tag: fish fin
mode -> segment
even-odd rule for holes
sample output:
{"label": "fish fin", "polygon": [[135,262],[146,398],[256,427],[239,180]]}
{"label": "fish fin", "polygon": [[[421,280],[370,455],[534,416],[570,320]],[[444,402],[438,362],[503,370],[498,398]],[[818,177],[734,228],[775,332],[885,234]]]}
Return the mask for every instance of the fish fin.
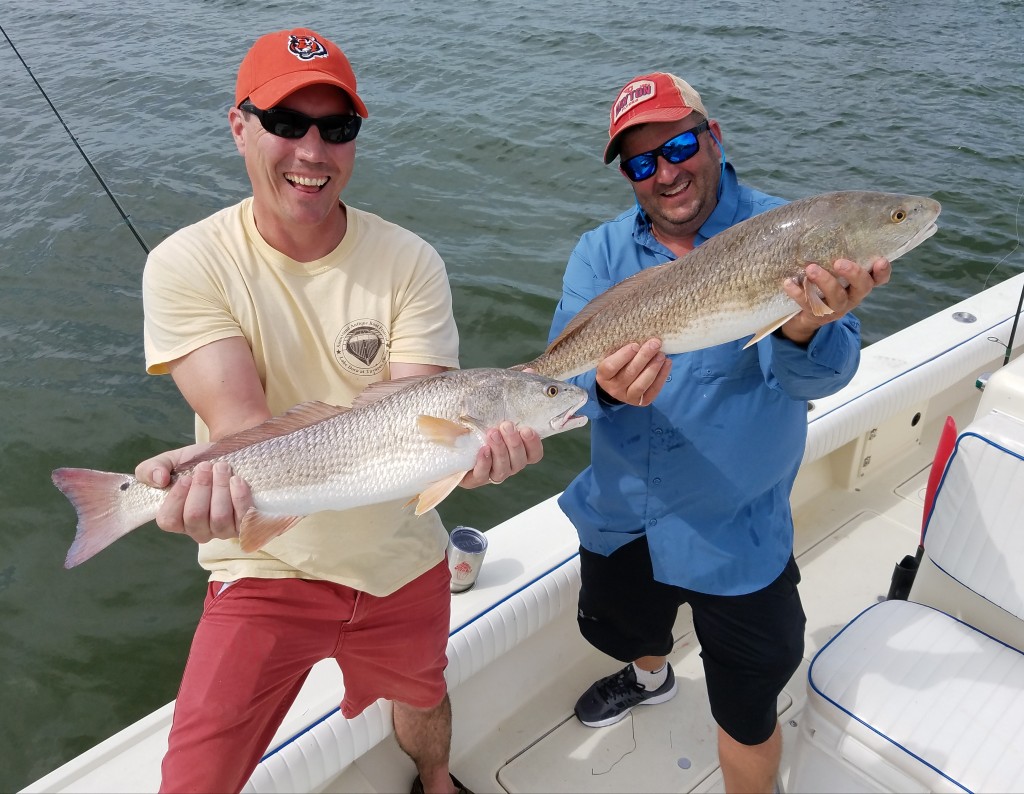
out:
{"label": "fish fin", "polygon": [[[652,279],[659,278],[664,269],[669,267],[680,260],[670,262],[645,269],[616,284],[590,301],[572,318],[559,335],[548,346],[545,353],[549,354],[569,339],[579,334],[586,325],[598,314],[605,310],[609,305],[621,303],[634,291],[645,286]],[[641,342],[646,340],[633,340]]]}
{"label": "fish fin", "polygon": [[778,320],[770,323],[755,333],[755,335],[742,347],[745,349],[753,345],[779,328],[793,317],[800,313],[799,309],[785,316]]}
{"label": "fish fin", "polygon": [[419,494],[415,515],[419,516],[438,505],[459,485],[466,473],[465,471],[459,471],[430,485]]}
{"label": "fish fin", "polygon": [[196,456],[178,465],[174,471],[178,473],[192,468],[200,462],[214,460],[254,444],[291,433],[333,418],[347,412],[348,408],[317,401],[309,401],[295,406],[279,416],[273,417],[249,429],[224,437]]}
{"label": "fish fin", "polygon": [[467,427],[471,430],[475,430],[485,437],[488,429],[483,421],[475,417],[467,415],[460,415],[459,420],[462,425]]}
{"label": "fish fin", "polygon": [[445,419],[427,415],[419,415],[416,420],[420,432],[430,440],[443,446],[454,447],[459,438],[471,432],[470,427]]}
{"label": "fish fin", "polygon": [[90,558],[139,526],[154,518],[156,514],[129,513],[122,508],[121,495],[134,480],[131,475],[76,468],[57,468],[51,475],[53,483],[69,500],[78,514],[78,521],[74,540],[66,556],[64,567],[70,569]]}
{"label": "fish fin", "polygon": [[250,508],[243,517],[239,532],[239,541],[242,551],[250,553],[258,550],[302,520],[303,516],[283,516],[271,515],[261,512],[255,508]]}
{"label": "fish fin", "polygon": [[379,381],[371,384],[365,388],[357,395],[352,404],[353,409],[372,404],[394,393],[410,387],[430,376],[415,375],[402,378]]}
{"label": "fish fin", "polygon": [[824,301],[817,287],[807,279],[804,279],[803,286],[805,296],[809,304],[812,313],[817,317],[833,314],[834,312]]}

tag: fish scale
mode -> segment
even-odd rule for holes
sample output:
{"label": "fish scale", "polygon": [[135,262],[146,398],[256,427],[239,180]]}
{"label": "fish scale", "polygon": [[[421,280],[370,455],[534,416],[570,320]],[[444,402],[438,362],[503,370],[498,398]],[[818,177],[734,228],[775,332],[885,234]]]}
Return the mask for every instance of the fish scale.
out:
{"label": "fish scale", "polygon": [[808,197],[762,213],[724,230],[679,259],[640,271],[591,300],[539,357],[521,367],[560,380],[594,369],[602,358],[630,343],[642,343],[651,338],[660,338],[665,354],[683,353],[751,336],[756,341],[776,328],[801,307],[782,290],[789,277],[802,282],[806,264],[815,263],[830,271],[836,259],[850,259],[867,270],[879,256],[893,261],[935,233],[940,204],[927,197],[866,191],[842,191]]}

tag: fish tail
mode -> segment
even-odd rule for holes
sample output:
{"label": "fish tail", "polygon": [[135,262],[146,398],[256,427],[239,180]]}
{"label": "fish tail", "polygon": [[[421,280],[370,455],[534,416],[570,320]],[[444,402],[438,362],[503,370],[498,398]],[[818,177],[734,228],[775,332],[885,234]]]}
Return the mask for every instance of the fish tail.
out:
{"label": "fish tail", "polygon": [[135,480],[130,475],[75,468],[60,468],[52,471],[52,479],[55,485],[69,500],[76,510],[78,519],[75,538],[67,554],[64,567],[69,569],[83,562],[133,530],[155,517],[155,510],[126,509],[122,495]]}

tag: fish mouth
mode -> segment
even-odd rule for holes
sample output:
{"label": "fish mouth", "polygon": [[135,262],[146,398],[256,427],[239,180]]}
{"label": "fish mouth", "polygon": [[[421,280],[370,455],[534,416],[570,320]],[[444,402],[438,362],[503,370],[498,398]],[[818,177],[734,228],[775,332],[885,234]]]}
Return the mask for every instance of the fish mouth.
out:
{"label": "fish mouth", "polygon": [[923,228],[915,235],[906,241],[897,249],[886,258],[891,262],[900,256],[915,248],[921,243],[935,234],[938,228],[937,224],[934,221],[927,226]]}
{"label": "fish mouth", "polygon": [[575,414],[575,412],[587,403],[587,397],[583,396],[579,401],[564,412],[556,416],[551,420],[550,425],[555,432],[559,432],[584,426],[588,421],[588,417]]}

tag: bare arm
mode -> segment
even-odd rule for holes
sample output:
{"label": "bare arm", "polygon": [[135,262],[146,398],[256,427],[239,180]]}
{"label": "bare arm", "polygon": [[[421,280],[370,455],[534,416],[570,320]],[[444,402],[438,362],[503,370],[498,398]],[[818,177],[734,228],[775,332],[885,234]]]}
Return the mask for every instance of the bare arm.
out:
{"label": "bare arm", "polygon": [[[211,439],[216,440],[261,423],[271,415],[248,343],[240,336],[210,343],[170,363],[169,368],[176,384],[188,403],[210,428]],[[241,518],[252,503],[248,485],[239,477],[233,476],[229,464],[200,463],[192,474],[180,477],[170,489],[161,506],[156,521],[166,531],[187,534],[201,544],[211,539],[235,537]],[[170,481],[170,473],[174,466],[192,457],[207,445],[192,445],[164,453],[141,463],[136,469],[136,478],[156,487],[165,487]]]}

